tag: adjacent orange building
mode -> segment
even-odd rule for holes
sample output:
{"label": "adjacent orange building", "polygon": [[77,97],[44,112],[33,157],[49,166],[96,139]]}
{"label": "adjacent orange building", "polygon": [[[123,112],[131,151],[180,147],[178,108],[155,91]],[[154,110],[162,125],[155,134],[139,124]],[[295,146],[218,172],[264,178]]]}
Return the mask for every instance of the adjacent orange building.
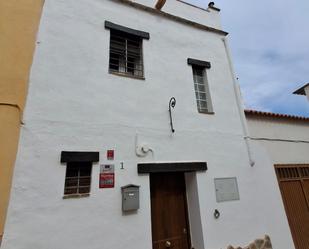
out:
{"label": "adjacent orange building", "polygon": [[13,171],[18,145],[20,126],[22,123],[22,116],[27,92],[30,69],[35,45],[35,41],[43,4],[44,0],[25,0],[21,1],[15,0],[8,0],[6,1],[0,1],[0,91],[0,243],[3,233],[6,214],[9,198]]}

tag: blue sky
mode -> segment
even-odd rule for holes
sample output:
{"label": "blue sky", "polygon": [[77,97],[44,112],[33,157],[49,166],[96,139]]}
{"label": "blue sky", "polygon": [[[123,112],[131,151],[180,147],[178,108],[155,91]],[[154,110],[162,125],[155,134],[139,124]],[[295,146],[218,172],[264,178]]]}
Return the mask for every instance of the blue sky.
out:
{"label": "blue sky", "polygon": [[[262,0],[257,1],[249,0],[217,0],[214,5],[221,9],[222,26],[224,30],[230,33],[229,36],[230,46],[232,51],[235,70],[241,86],[246,108],[272,112],[306,116],[309,116],[309,104],[305,96],[293,95],[292,92],[309,81],[309,0],[303,0],[290,1],[274,0],[270,1]],[[209,1],[201,0],[186,0],[186,1],[202,7],[207,7]]]}

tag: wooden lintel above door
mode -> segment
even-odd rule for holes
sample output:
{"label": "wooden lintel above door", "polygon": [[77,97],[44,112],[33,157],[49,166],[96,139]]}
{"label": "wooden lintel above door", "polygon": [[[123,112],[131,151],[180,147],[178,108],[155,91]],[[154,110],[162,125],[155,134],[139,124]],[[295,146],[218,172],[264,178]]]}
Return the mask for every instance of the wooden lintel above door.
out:
{"label": "wooden lintel above door", "polygon": [[202,171],[206,171],[207,169],[207,163],[205,162],[176,162],[172,163],[140,163],[137,168],[139,174],[151,173],[170,172],[187,172]]}

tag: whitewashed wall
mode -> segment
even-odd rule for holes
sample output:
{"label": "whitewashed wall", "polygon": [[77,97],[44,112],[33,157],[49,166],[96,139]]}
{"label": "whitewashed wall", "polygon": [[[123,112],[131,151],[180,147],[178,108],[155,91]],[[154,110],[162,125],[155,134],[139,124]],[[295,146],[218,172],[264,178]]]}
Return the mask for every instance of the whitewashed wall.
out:
{"label": "whitewashed wall", "polygon": [[[255,149],[256,166],[250,168],[233,87],[233,82],[224,45],[220,35],[204,31],[107,0],[46,0],[31,74],[29,94],[16,165],[12,192],[3,244],[3,249],[23,249],[28,248],[51,249],[57,248],[76,249],[90,248],[143,249],[152,247],[150,197],[148,175],[137,175],[137,162],[207,161],[208,172],[200,172],[187,175],[189,209],[193,246],[197,249],[215,249],[224,248],[231,244],[244,245],[256,238],[267,234],[271,235],[275,249],[291,249],[293,246],[271,162],[260,148]],[[60,154],[62,150],[81,151],[100,151],[100,163],[104,163],[106,150],[115,148],[116,184],[114,189],[98,189],[99,164],[93,165],[91,195],[87,198],[62,200],[66,165],[60,165]],[[144,41],[143,48],[146,80],[136,80],[108,74],[109,46],[109,31],[104,28],[105,20],[150,33],[150,41]],[[196,107],[191,67],[186,62],[187,57],[210,61],[212,66],[207,72],[215,115],[199,114]],[[215,203],[214,177],[235,177],[239,180],[240,201]],[[141,185],[141,204],[137,214],[122,215],[120,187],[129,183]],[[138,158],[135,154],[135,140],[137,135],[139,142],[146,142],[155,152],[144,158]],[[178,101],[173,113],[176,133],[171,135],[169,124],[168,102],[173,95]],[[213,213],[216,208],[222,213],[220,219],[214,220]],[[124,169],[120,170],[120,162],[124,162]],[[198,13],[192,8],[192,16]]]}
{"label": "whitewashed wall", "polygon": [[309,87],[308,85],[305,89],[306,96],[308,101],[309,101]]}
{"label": "whitewashed wall", "polygon": [[251,116],[247,116],[247,120],[251,136],[260,140],[255,142],[263,146],[268,152],[272,160],[273,164],[309,164],[309,121],[290,120],[275,118],[259,116],[253,116],[249,115]]}

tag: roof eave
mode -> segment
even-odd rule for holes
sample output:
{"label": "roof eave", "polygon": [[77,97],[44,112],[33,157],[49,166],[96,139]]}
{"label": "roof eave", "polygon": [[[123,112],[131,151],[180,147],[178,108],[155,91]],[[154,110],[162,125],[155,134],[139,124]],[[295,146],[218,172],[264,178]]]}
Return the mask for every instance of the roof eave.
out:
{"label": "roof eave", "polygon": [[293,92],[293,94],[300,95],[306,95],[305,88],[309,86],[309,83],[306,84],[300,88]]}
{"label": "roof eave", "polygon": [[155,9],[139,3],[133,2],[129,0],[112,0],[112,1],[121,3],[147,12],[149,13],[158,15],[165,18],[191,26],[195,28],[210,32],[219,34],[220,35],[227,36],[228,32],[218,29],[201,24],[172,14]]}
{"label": "roof eave", "polygon": [[309,117],[299,116],[284,114],[275,113],[252,110],[249,110],[247,109],[244,111],[246,116],[254,116],[265,117],[270,118],[291,120],[298,121],[304,121],[308,122],[309,121]]}

